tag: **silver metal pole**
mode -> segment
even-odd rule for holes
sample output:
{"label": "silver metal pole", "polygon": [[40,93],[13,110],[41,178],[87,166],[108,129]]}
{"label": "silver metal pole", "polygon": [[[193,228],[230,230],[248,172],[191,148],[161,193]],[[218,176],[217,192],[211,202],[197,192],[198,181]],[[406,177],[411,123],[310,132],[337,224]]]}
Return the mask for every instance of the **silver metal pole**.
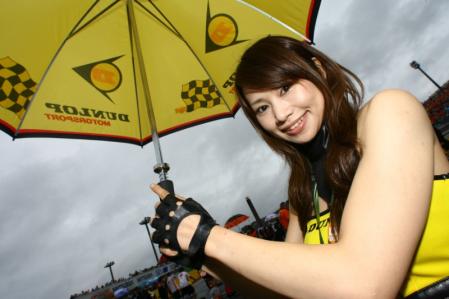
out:
{"label": "silver metal pole", "polygon": [[154,146],[157,163],[154,167],[154,171],[159,174],[160,181],[164,181],[168,178],[166,175],[169,169],[168,164],[163,162],[162,153],[154,114],[153,109],[151,97],[149,89],[147,77],[144,62],[139,36],[137,27],[136,22],[132,0],[127,0],[127,9],[130,19],[130,24],[132,31],[132,37],[134,44],[135,42],[136,49],[141,80],[142,80],[147,111],[149,116],[152,134],[152,141]]}

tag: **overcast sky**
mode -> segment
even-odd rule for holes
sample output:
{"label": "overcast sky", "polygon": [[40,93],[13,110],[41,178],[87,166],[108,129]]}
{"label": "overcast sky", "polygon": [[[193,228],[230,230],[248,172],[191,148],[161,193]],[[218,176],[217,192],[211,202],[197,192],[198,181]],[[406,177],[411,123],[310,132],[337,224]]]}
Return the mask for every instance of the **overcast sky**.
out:
{"label": "overcast sky", "polygon": [[[152,266],[155,262],[145,228],[137,223],[145,217],[153,214],[153,206],[157,199],[149,190],[148,185],[158,179],[152,170],[155,161],[152,143],[143,148],[131,145],[98,141],[83,141],[59,139],[20,139],[13,142],[9,136],[0,131],[0,294],[12,299],[35,298],[55,299],[68,298],[72,294],[110,281],[110,272],[103,266],[109,261],[115,261],[113,268],[115,278],[127,277],[130,272]],[[422,102],[435,91],[435,86],[419,72],[410,68],[409,63],[414,59],[441,85],[448,79],[449,59],[449,0],[351,0],[342,1],[322,0],[315,31],[316,46],[360,76],[366,87],[366,100],[383,88],[400,88],[412,91]],[[287,170],[283,162],[264,145],[239,110],[235,119],[221,120],[175,133],[161,139],[164,160],[171,165],[170,178],[174,180],[177,193],[194,197],[222,224],[235,213],[251,214],[244,198],[249,195],[260,215],[264,215],[276,209],[281,201],[286,199]]]}

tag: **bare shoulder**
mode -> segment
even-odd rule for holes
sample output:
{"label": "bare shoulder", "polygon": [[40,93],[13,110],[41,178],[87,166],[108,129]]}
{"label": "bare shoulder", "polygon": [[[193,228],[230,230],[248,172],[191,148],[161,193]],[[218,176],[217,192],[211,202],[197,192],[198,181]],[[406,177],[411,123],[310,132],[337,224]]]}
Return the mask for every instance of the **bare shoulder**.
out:
{"label": "bare shoulder", "polygon": [[360,110],[359,115],[359,119],[367,117],[369,115],[375,114],[374,116],[379,113],[383,115],[396,112],[404,111],[417,110],[416,112],[420,111],[425,113],[425,110],[423,106],[415,96],[408,92],[403,90],[397,89],[386,89],[388,90],[383,90],[374,95]]}
{"label": "bare shoulder", "polygon": [[358,126],[359,138],[363,139],[373,130],[379,131],[405,128],[413,129],[420,128],[428,133],[432,133],[431,124],[423,105],[417,98],[407,91],[396,89],[389,89],[381,91],[373,96],[360,110],[358,116]]}

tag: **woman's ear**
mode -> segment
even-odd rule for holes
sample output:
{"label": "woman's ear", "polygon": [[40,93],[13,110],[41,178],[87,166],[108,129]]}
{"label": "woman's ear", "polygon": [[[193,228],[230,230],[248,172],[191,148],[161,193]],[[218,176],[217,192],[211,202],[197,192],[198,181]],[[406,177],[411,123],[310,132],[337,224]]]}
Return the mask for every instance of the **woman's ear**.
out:
{"label": "woman's ear", "polygon": [[327,77],[326,73],[321,63],[321,61],[319,61],[316,57],[312,57],[312,61],[313,61],[315,65],[318,69],[322,76],[325,78]]}

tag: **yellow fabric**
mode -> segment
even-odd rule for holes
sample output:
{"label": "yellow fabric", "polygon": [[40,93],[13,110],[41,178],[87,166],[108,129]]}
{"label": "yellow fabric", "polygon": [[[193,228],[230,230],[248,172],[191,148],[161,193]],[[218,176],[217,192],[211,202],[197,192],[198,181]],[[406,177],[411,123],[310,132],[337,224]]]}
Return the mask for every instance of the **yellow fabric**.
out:
{"label": "yellow fabric", "polygon": [[308,31],[310,24],[314,6],[321,1],[309,0],[298,1],[296,0],[277,0],[275,5],[273,5],[273,1],[259,0],[246,0],[246,2],[251,4],[276,18],[280,21],[291,27],[293,29],[308,37],[310,36]]}
{"label": "yellow fabric", "polygon": [[406,296],[443,278],[449,276],[449,179],[444,180],[435,180],[433,184],[433,191],[428,220],[426,225],[425,230],[412,266],[409,278],[405,285],[403,293]]}
{"label": "yellow fabric", "polygon": [[304,241],[305,244],[313,245],[314,244],[320,244],[319,232],[320,230],[324,243],[327,244],[329,243],[330,211],[326,210],[320,214],[320,223],[317,227],[317,221],[314,216],[307,224],[307,230],[305,234]]}
{"label": "yellow fabric", "polygon": [[[428,218],[426,226],[408,277],[403,289],[403,295],[406,296],[439,280],[449,276],[449,179],[444,180],[435,180],[433,183],[433,189]],[[304,239],[304,244],[320,244],[319,235],[316,226],[316,219],[312,218],[307,224],[307,229]],[[320,219],[320,228],[325,244],[327,244],[329,239],[330,215],[329,211],[321,212]]]}

